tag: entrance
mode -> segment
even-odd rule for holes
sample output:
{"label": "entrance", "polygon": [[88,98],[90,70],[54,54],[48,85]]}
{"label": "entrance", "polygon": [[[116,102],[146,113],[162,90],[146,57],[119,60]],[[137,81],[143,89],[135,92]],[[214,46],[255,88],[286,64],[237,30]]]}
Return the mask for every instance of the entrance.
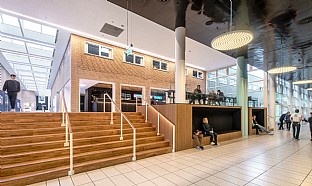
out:
{"label": "entrance", "polygon": [[138,104],[140,104],[141,106],[142,100],[142,87],[127,86],[123,85],[121,87],[121,108],[122,112],[135,112],[136,110],[136,98],[138,98]]}

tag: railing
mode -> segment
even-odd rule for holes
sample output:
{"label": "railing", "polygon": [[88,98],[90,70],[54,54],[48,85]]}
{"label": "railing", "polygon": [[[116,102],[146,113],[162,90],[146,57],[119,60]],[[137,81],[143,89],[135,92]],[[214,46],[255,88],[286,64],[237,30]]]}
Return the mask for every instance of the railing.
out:
{"label": "railing", "polygon": [[[172,127],[172,152],[175,152],[175,125],[162,114],[155,108],[152,105],[148,104],[146,100],[142,98],[141,98],[145,103],[145,122],[149,121],[148,120],[148,106],[157,113],[157,135],[160,135],[160,117],[161,117],[169,123]],[[138,99],[136,96],[136,113],[138,110],[138,103],[137,99]],[[143,106],[143,103],[142,104]]]}
{"label": "railing", "polygon": [[[113,124],[113,106],[115,106],[115,108],[116,108],[118,112],[120,112],[121,115],[120,116],[121,121],[120,124],[120,140],[123,140],[123,118],[125,118],[125,119],[129,125],[130,125],[133,130],[133,155],[132,160],[135,161],[136,159],[136,130],[134,126],[133,126],[129,120],[122,112],[117,106],[115,102],[112,99],[106,92],[104,95],[104,105],[105,103],[105,97],[107,96],[110,100],[112,104],[111,105],[111,123],[109,124]],[[105,113],[105,110],[104,111]]]}
{"label": "railing", "polygon": [[[62,113],[62,121],[61,126],[65,126],[65,140],[64,147],[68,147],[69,145],[70,153],[70,167],[68,173],[68,175],[72,175],[74,174],[73,163],[73,134],[69,118],[69,115],[63,91],[61,91],[60,94],[60,110]],[[69,140],[68,137],[68,133],[69,135]]]}

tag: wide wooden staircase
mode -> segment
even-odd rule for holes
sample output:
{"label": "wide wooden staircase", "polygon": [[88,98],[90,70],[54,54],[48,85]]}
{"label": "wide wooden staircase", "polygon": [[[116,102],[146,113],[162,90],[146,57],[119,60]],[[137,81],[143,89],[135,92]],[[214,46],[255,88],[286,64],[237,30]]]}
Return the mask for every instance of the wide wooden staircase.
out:
{"label": "wide wooden staircase", "polygon": [[[25,185],[68,175],[69,165],[69,147],[64,147],[65,137],[65,127],[61,127],[61,113],[0,113],[1,129],[1,159],[0,186],[14,186]],[[81,172],[87,171],[121,163],[132,161],[133,143],[133,131],[129,124],[123,119],[123,140],[120,142],[120,113],[114,113],[113,119],[115,124],[110,125],[110,113],[70,113],[69,116],[73,132],[74,156],[74,168],[75,174]],[[134,113],[124,113],[136,129],[136,141],[137,159],[139,159],[171,152],[171,148],[168,141],[162,136],[157,136],[155,128],[150,123],[146,123],[141,113]]]}

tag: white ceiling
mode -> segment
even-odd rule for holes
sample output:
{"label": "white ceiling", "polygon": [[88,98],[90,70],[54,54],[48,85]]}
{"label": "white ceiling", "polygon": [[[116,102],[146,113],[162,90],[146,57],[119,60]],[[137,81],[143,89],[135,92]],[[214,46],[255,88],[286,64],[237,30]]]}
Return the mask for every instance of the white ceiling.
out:
{"label": "white ceiling", "polygon": [[[45,25],[49,25],[60,30],[63,30],[120,46],[126,48],[127,44],[127,40],[134,45],[134,50],[164,58],[168,60],[174,61],[174,43],[175,37],[174,32],[168,29],[150,21],[135,14],[129,13],[129,31],[127,35],[127,11],[119,7],[104,0],[97,0],[79,1],[79,3],[75,0],[56,0],[52,1],[32,0],[0,0],[0,10],[5,13],[18,14],[18,16],[23,16],[30,20],[40,21]],[[233,58],[188,38],[186,39],[186,64],[190,66],[197,67],[207,71],[235,64],[236,60]],[[105,23],[108,23],[121,28],[126,29],[117,37],[115,37],[101,33],[100,30]]]}

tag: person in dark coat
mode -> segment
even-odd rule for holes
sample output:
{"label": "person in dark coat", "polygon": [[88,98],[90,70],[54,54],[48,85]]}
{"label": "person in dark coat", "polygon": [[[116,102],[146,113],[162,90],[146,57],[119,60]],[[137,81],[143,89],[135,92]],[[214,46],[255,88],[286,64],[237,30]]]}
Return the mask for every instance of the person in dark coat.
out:
{"label": "person in dark coat", "polygon": [[18,92],[20,92],[20,84],[17,80],[16,82],[16,76],[15,74],[11,74],[10,77],[11,78],[10,80],[6,80],[3,87],[3,91],[7,91],[9,100],[10,102],[11,108],[11,112],[13,112],[15,111],[15,107],[17,95]]}
{"label": "person in dark coat", "polygon": [[210,140],[212,145],[218,145],[217,138],[217,133],[213,131],[213,129],[210,125],[208,121],[208,120],[207,116],[205,119],[204,117],[202,122],[203,130],[205,136],[210,136]]}
{"label": "person in dark coat", "polygon": [[308,121],[310,126],[311,138],[311,142],[312,140],[312,112],[310,112],[310,118],[309,116]]}

